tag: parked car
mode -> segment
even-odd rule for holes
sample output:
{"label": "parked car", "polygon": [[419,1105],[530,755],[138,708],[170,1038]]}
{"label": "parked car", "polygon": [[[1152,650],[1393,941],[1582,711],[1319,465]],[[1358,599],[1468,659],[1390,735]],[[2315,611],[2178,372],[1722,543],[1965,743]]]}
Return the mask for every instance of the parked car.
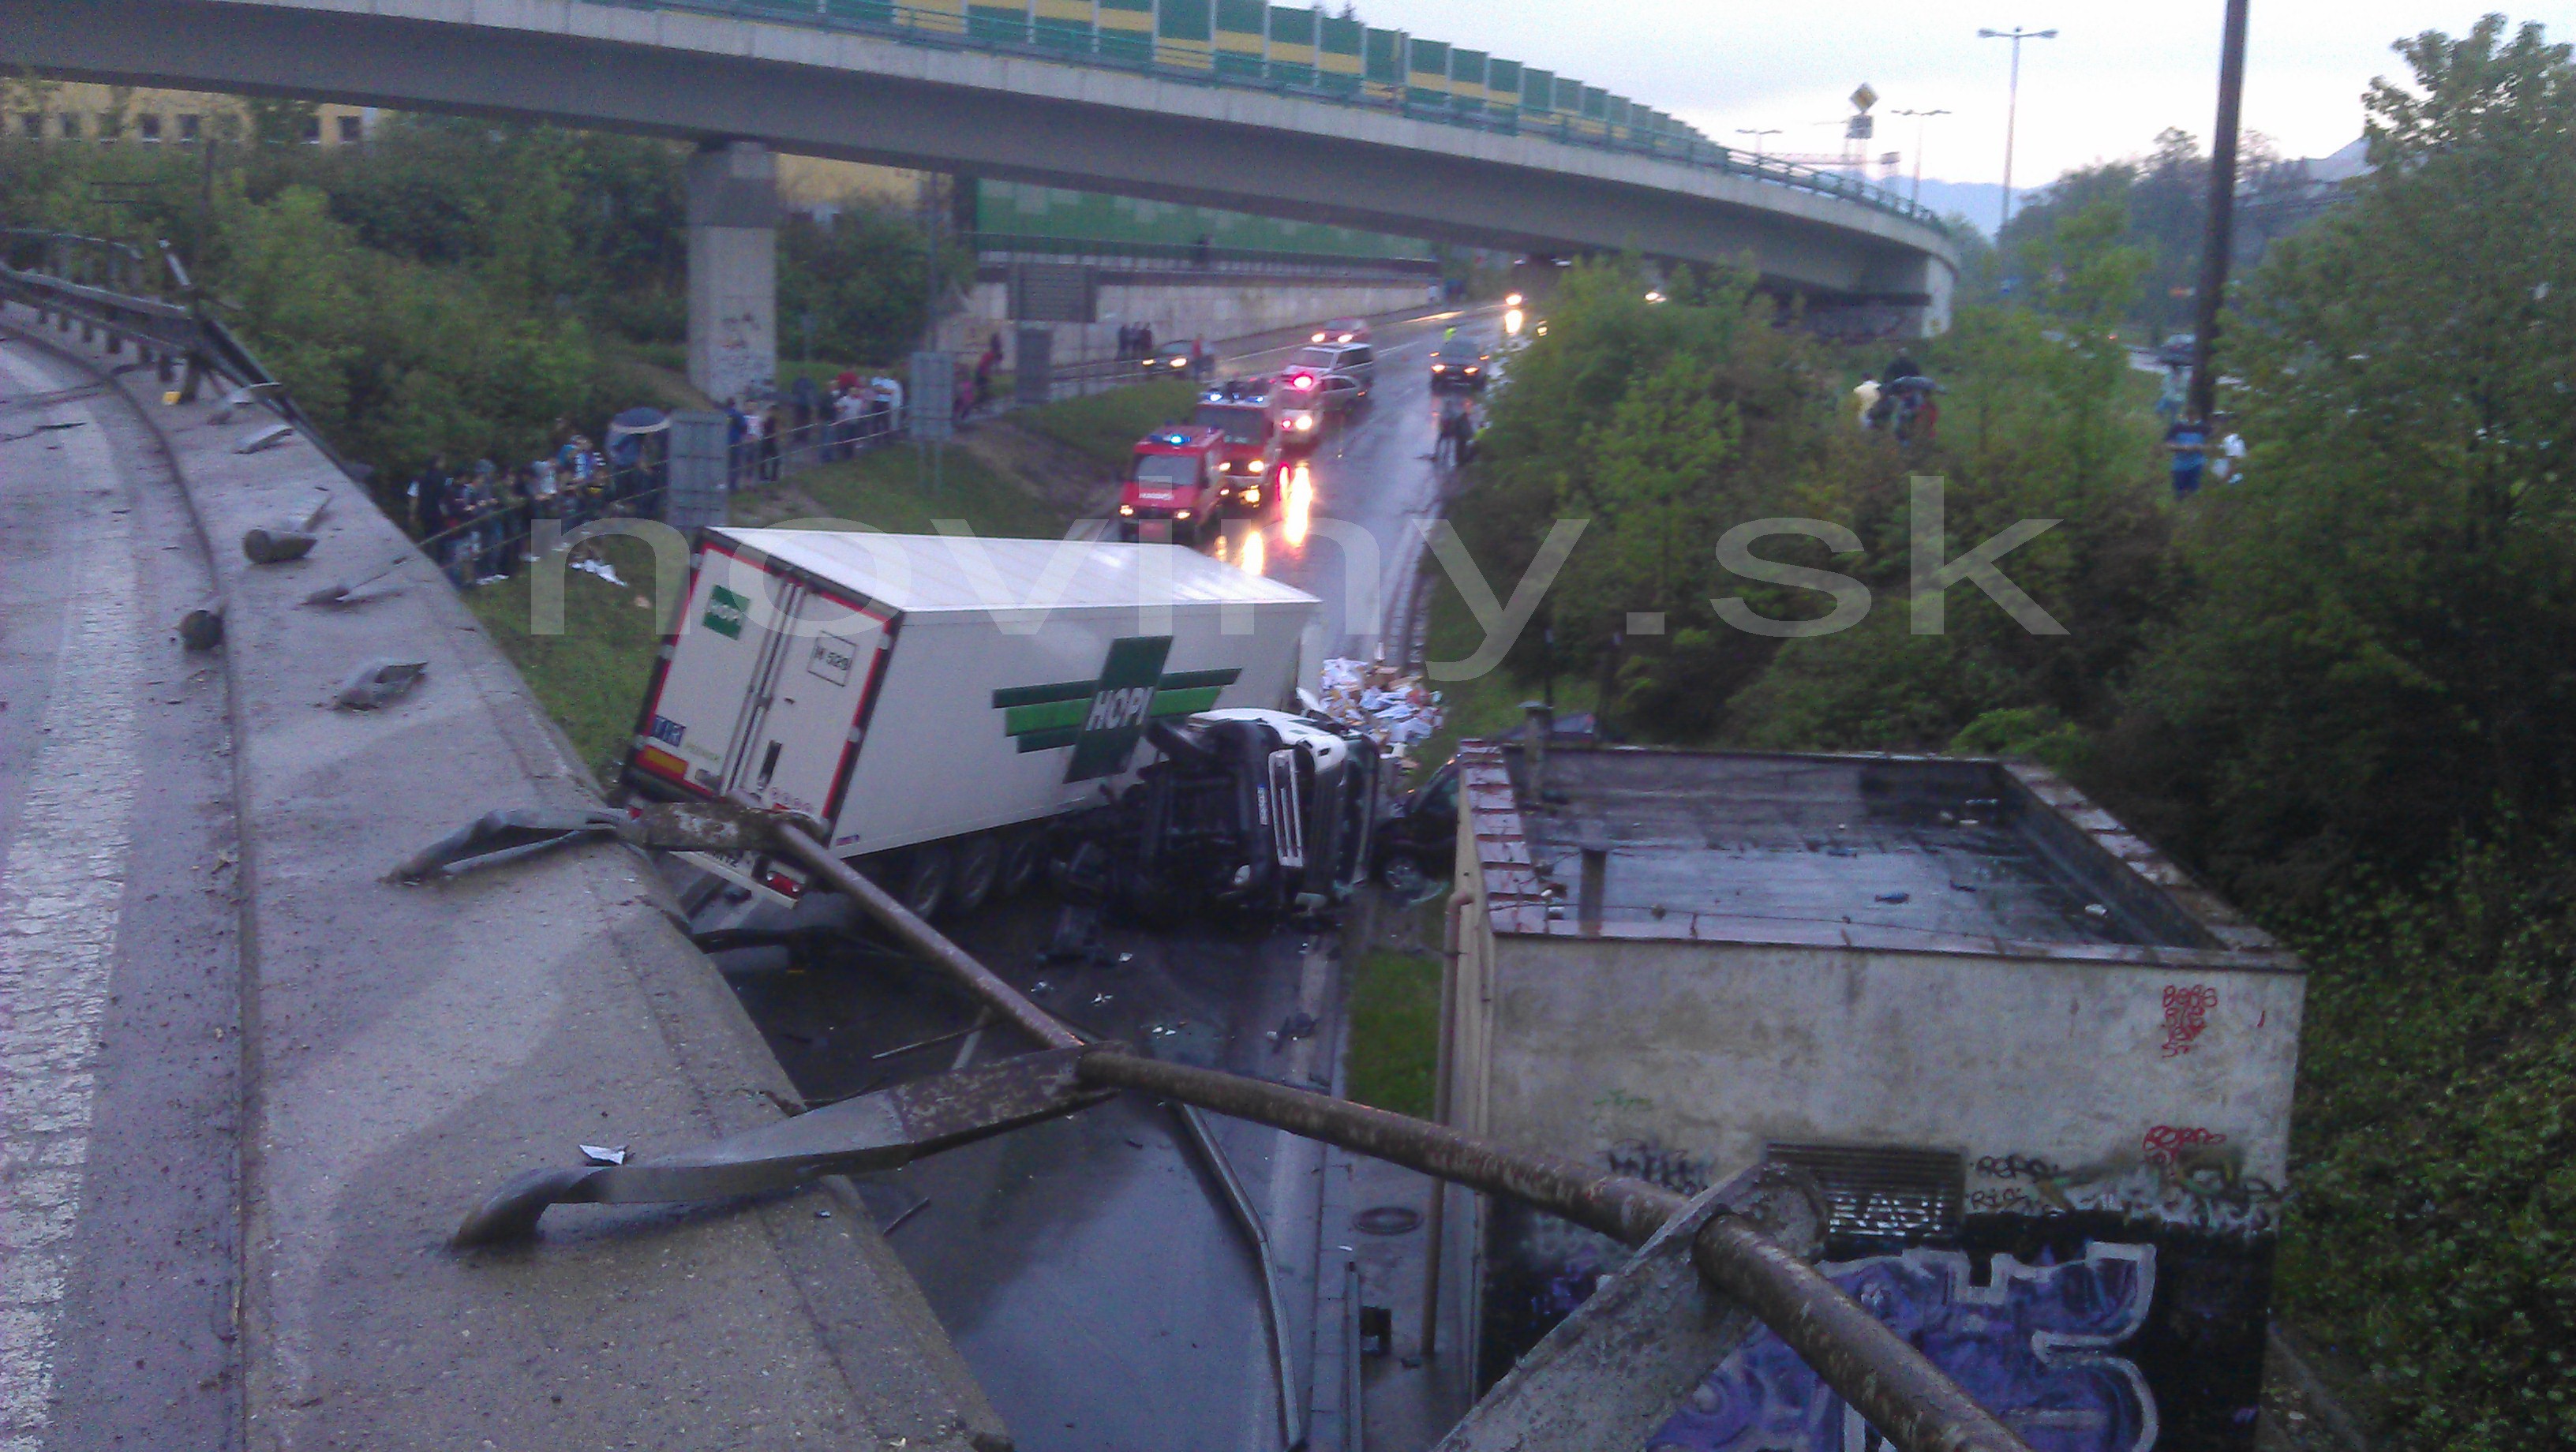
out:
{"label": "parked car", "polygon": [[1432,352],[1430,363],[1430,388],[1436,393],[1448,390],[1463,390],[1480,393],[1485,389],[1491,364],[1491,354],[1480,345],[1452,338],[1440,344]]}
{"label": "parked car", "polygon": [[1375,848],[1377,876],[1391,889],[1405,897],[1420,897],[1435,883],[1448,880],[1454,873],[1458,817],[1459,764],[1452,758],[1390,808],[1377,830]]}

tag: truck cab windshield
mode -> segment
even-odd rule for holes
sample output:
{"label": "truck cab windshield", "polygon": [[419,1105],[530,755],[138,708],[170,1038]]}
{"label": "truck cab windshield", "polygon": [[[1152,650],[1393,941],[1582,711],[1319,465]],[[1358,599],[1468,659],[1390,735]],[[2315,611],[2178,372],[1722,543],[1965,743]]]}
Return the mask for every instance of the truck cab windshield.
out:
{"label": "truck cab windshield", "polygon": [[1154,454],[1142,456],[1135,461],[1135,479],[1137,483],[1169,488],[1195,488],[1200,482],[1200,459],[1196,456]]}
{"label": "truck cab windshield", "polygon": [[1266,407],[1250,404],[1204,404],[1197,408],[1193,421],[1197,426],[1218,428],[1230,443],[1260,443],[1264,437],[1268,416]]}

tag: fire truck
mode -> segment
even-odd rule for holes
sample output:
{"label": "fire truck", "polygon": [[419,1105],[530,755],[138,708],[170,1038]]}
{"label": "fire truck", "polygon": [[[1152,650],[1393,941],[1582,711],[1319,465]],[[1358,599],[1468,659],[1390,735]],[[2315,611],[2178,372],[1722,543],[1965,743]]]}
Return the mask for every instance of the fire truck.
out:
{"label": "fire truck", "polygon": [[1232,476],[1223,468],[1230,445],[1224,428],[1175,423],[1147,435],[1136,443],[1119,504],[1119,537],[1124,541],[1197,545],[1213,535],[1233,494]]}

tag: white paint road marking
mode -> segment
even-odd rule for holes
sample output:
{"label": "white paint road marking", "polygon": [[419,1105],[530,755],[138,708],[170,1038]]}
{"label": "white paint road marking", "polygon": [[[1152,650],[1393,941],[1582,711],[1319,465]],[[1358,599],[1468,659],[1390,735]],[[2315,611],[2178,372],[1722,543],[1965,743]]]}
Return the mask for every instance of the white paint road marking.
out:
{"label": "white paint road marking", "polygon": [[[130,518],[84,487],[74,507],[89,517],[74,523],[60,561],[66,616],[16,838],[0,854],[0,1452],[38,1452],[53,1395],[54,1315],[65,1291],[88,1151],[101,1019],[113,963],[129,850],[129,816],[140,778],[136,703],[142,665]],[[86,425],[61,431],[60,469],[82,486],[115,478],[107,449],[89,409],[59,406],[46,410],[46,422]],[[60,386],[17,361],[0,357],[0,368],[36,389]]]}

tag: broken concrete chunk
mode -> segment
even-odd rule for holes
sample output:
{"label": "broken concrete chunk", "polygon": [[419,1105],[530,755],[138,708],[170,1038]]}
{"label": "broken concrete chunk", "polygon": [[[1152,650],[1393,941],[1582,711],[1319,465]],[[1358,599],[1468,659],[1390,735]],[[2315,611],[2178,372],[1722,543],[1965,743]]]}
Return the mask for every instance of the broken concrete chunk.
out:
{"label": "broken concrete chunk", "polygon": [[188,612],[179,622],[178,633],[185,648],[192,651],[212,650],[222,642],[224,634],[223,616],[219,605],[210,604]]}
{"label": "broken concrete chunk", "polygon": [[428,670],[426,661],[405,661],[380,657],[361,664],[344,680],[333,702],[334,708],[348,710],[373,710],[389,704],[410,690]]}

